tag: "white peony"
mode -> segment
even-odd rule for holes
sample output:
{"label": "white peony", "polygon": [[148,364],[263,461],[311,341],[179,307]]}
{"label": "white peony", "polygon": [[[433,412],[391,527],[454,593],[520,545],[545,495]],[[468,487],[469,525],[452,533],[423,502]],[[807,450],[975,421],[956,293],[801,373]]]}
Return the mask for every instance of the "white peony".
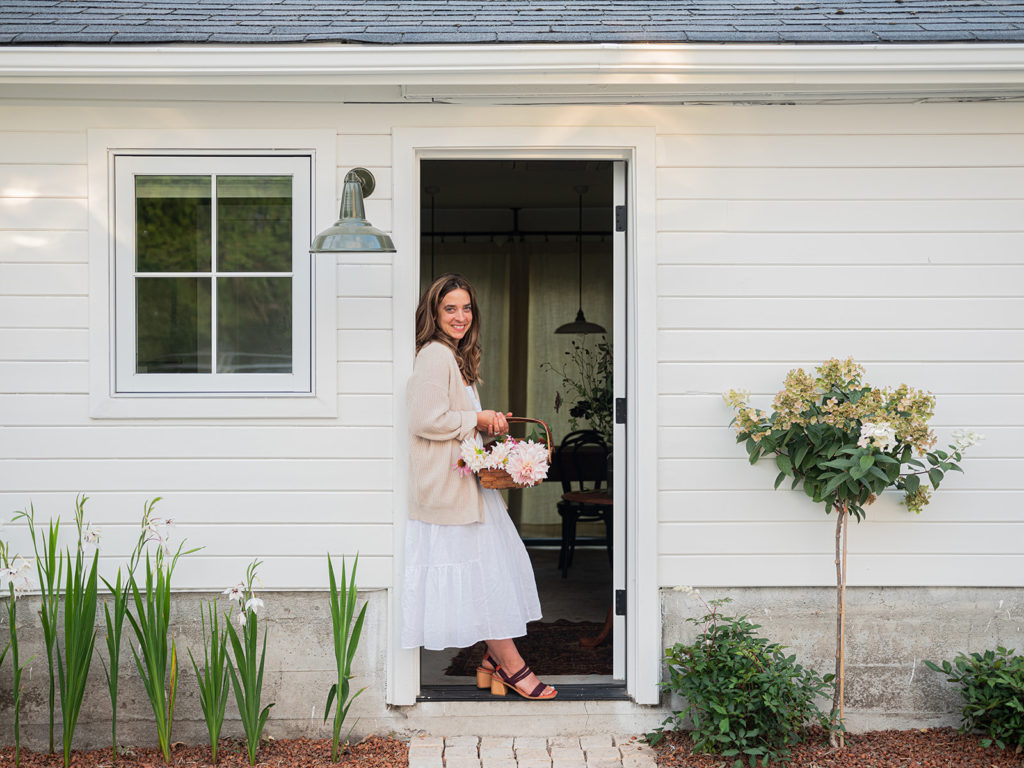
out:
{"label": "white peony", "polygon": [[490,458],[488,466],[491,468],[500,469],[504,468],[512,450],[513,444],[508,441],[496,442],[491,448],[490,453]]}
{"label": "white peony", "polygon": [[489,465],[490,458],[486,451],[476,443],[475,439],[468,438],[461,443],[461,456],[467,467],[476,473]]}

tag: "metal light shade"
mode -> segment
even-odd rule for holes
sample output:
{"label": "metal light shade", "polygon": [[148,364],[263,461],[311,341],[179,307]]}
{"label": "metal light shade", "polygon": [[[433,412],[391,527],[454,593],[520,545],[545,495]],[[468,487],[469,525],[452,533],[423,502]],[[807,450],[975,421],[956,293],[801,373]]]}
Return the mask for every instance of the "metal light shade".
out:
{"label": "metal light shade", "polygon": [[390,236],[370,224],[365,218],[364,197],[370,197],[375,187],[374,176],[368,170],[361,168],[355,168],[348,172],[344,180],[344,187],[338,222],[316,235],[310,247],[310,253],[353,252],[368,252],[391,253],[396,251]]}
{"label": "metal light shade", "polygon": [[587,186],[574,187],[579,197],[578,232],[577,240],[578,244],[578,275],[579,307],[575,320],[560,326],[555,330],[555,334],[575,334],[579,335],[590,334],[603,334],[607,332],[604,327],[587,321],[582,310],[582,269],[583,257],[582,253],[583,219],[583,206],[582,201],[583,195],[587,190]]}
{"label": "metal light shade", "polygon": [[606,333],[606,329],[598,324],[592,323],[586,320],[581,307],[574,321],[560,326],[555,330],[555,334],[602,334]]}

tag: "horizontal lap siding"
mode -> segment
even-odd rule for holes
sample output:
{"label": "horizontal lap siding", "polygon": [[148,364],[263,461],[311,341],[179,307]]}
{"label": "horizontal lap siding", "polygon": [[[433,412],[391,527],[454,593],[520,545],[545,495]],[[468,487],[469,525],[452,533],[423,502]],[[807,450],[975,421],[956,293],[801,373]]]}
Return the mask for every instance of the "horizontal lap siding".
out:
{"label": "horizontal lap siding", "polygon": [[[658,444],[659,579],[661,584],[828,584],[832,578],[830,518],[798,492],[772,491],[769,467],[749,468],[731,435],[721,390],[744,386],[765,403],[791,366],[811,367],[827,356],[854,354],[867,365],[870,382],[927,387],[939,396],[934,423],[942,440],[958,427],[976,428],[988,435],[924,513],[914,517],[888,497],[870,509],[868,522],[850,531],[852,584],[1019,584],[1024,577],[1021,549],[1024,401],[1024,125],[1023,105],[975,104],[816,107],[532,108],[301,106],[280,118],[255,105],[175,106],[189,125],[299,125],[305,108],[310,125],[358,125],[363,133],[338,132],[336,183],[354,166],[368,167],[378,180],[366,216],[385,231],[392,227],[392,125],[568,124],[657,125],[657,316]],[[69,515],[76,490],[91,492],[90,515],[120,546],[129,539],[145,498],[161,494],[160,510],[180,522],[179,534],[203,549],[175,578],[182,589],[236,582],[251,556],[266,560],[261,577],[269,588],[323,587],[322,553],[363,552],[360,581],[368,587],[391,584],[390,524],[393,516],[392,256],[338,258],[338,418],[334,420],[92,420],[88,418],[86,124],[164,127],[160,111],[118,105],[115,119],[108,110],[22,108],[0,131],[0,519],[32,499],[40,516]],[[84,130],[46,130],[80,120]]]}
{"label": "horizontal lap siding", "polygon": [[834,521],[800,491],[771,491],[777,469],[765,462],[752,469],[728,424],[732,414],[719,395],[729,388],[746,388],[764,408],[791,367],[811,369],[825,358],[853,356],[866,366],[868,382],[890,386],[901,382],[936,393],[938,401],[933,423],[941,443],[957,428],[978,428],[988,439],[966,455],[963,475],[953,473],[920,516],[907,512],[896,493],[886,494],[850,532],[850,583],[869,585],[1020,585],[1024,578],[1024,347],[1024,112],[1019,105],[975,111],[971,105],[935,107],[765,108],[710,112],[681,110],[660,129],[657,145],[659,582],[663,585],[825,585],[831,582]]}
{"label": "horizontal lap siding", "polygon": [[[94,420],[89,418],[87,133],[0,131],[0,490],[0,521],[32,502],[39,520],[59,515],[69,523],[77,491],[88,492],[87,518],[103,530],[102,566],[112,572],[134,544],[145,499],[161,496],[156,514],[174,518],[173,541],[200,548],[174,574],[180,589],[209,589],[237,582],[253,557],[264,561],[260,576],[265,588],[326,588],[323,554],[360,554],[360,587],[389,587],[392,576],[393,385],[391,359],[391,256],[342,255],[337,258],[338,419],[271,419],[138,419]],[[377,192],[367,203],[368,216],[376,225],[391,228],[390,138],[387,134],[338,136],[337,190],[340,195],[342,177],[354,165],[369,166],[378,180]],[[30,548],[22,526],[6,527],[19,552]]]}

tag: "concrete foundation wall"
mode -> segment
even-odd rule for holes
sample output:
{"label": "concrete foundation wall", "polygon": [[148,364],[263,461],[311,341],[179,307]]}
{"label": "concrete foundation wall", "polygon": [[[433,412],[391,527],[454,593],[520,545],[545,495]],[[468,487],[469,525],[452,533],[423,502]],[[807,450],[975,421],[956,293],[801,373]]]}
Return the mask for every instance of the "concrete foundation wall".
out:
{"label": "concrete foundation wall", "polygon": [[[893,728],[925,727],[958,724],[961,704],[958,688],[924,666],[923,660],[951,659],[959,652],[973,652],[1001,646],[1024,650],[1024,590],[1017,588],[848,588],[847,592],[846,657],[846,724],[851,731]],[[733,588],[701,590],[704,600],[728,597],[733,601],[722,609],[725,615],[746,615],[752,623],[761,625],[760,635],[788,646],[800,662],[823,674],[835,671],[836,591],[828,588]],[[702,617],[707,609],[695,596],[663,589],[664,644],[692,641],[697,629],[685,619]]]}
{"label": "concrete foundation wall", "polygon": [[[263,705],[274,702],[265,732],[272,737],[330,737],[330,722],[323,724],[324,705],[335,676],[330,610],[327,593],[260,593],[266,607],[260,618],[269,630],[263,692]],[[188,653],[189,649],[202,669],[203,646],[200,610],[213,595],[176,594],[171,603],[171,623],[177,649],[179,676],[172,740],[199,744],[208,740],[195,674]],[[383,589],[359,595],[370,602],[355,662],[354,688],[367,687],[350,710],[348,725],[359,719],[355,733],[381,732],[390,728],[383,687],[386,652],[387,593]],[[38,615],[38,598],[19,600],[19,642],[22,660],[36,656],[23,675],[21,723],[23,743],[35,749],[46,747],[48,690],[45,649]],[[118,717],[118,741],[127,745],[156,746],[154,715],[129,647],[135,636],[126,619],[122,639]],[[77,749],[108,746],[111,738],[110,703],[101,659],[107,659],[102,611],[98,612],[96,648],[74,744]],[[0,672],[0,744],[13,743],[13,719],[11,709],[12,668],[8,658]],[[223,736],[244,737],[232,691],[228,697]],[[60,739],[60,709],[58,688],[56,739]],[[226,598],[218,596],[218,608],[227,609]],[[6,638],[6,620],[0,637]]]}
{"label": "concrete foundation wall", "polygon": [[[957,724],[960,701],[956,688],[921,662],[951,658],[959,651],[978,651],[999,646],[1024,649],[1024,590],[988,588],[850,588],[847,599],[847,723],[853,731]],[[382,732],[405,736],[421,730],[444,735],[522,735],[603,732],[638,733],[656,726],[680,702],[664,697],[662,707],[645,707],[626,702],[557,701],[539,704],[512,698],[482,702],[421,703],[411,707],[389,707],[383,702],[387,646],[387,592],[382,589],[362,594],[370,603],[356,661],[355,687],[367,686],[349,713],[357,735]],[[334,676],[331,625],[326,593],[262,593],[268,637],[264,703],[275,702],[265,733],[274,737],[330,737],[329,725],[323,725],[323,707]],[[766,637],[789,646],[801,662],[825,673],[834,669],[835,592],[827,588],[734,588],[701,590],[704,598],[731,597],[725,613],[748,616]],[[178,651],[180,674],[173,740],[201,744],[207,737],[188,649],[202,661],[200,606],[211,596],[179,593],[172,602],[172,623]],[[38,598],[25,598],[18,604],[22,659],[35,655],[23,678],[22,741],[33,748],[46,747],[47,685],[45,654],[38,617]],[[127,622],[122,653],[118,732],[120,744],[155,745],[153,715],[126,642],[133,636]],[[98,626],[97,649],[74,747],[104,747],[110,740],[110,707],[100,657],[106,658],[103,626]],[[703,615],[704,607],[697,598],[667,589],[662,591],[664,645],[691,640],[696,628],[685,619]],[[9,660],[0,671],[0,744],[12,743],[11,666]],[[233,698],[229,698],[223,736],[243,736]],[[57,738],[60,734],[58,699]]]}

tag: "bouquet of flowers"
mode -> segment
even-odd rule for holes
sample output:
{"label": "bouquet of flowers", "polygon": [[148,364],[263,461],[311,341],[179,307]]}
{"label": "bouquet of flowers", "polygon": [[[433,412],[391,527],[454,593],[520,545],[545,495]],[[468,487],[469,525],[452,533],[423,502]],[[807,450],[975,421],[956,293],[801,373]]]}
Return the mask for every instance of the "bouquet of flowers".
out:
{"label": "bouquet of flowers", "polygon": [[[497,470],[506,472],[517,487],[529,487],[537,484],[547,477],[549,466],[549,457],[548,446],[543,443],[532,440],[518,440],[507,435],[486,447],[479,445],[475,438],[468,438],[461,443],[461,455],[454,468],[462,475],[481,474],[486,470]],[[489,484],[484,482],[485,487],[502,487]]]}

